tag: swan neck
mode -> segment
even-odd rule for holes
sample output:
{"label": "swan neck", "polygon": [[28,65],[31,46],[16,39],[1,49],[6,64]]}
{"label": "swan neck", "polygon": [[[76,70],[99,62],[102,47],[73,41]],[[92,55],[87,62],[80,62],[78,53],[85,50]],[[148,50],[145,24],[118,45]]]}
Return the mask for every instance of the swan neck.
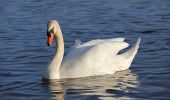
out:
{"label": "swan neck", "polygon": [[52,61],[54,61],[56,63],[55,66],[56,64],[55,69],[56,67],[58,71],[59,71],[62,61],[64,53],[64,43],[62,33],[61,36],[56,37],[55,41],[56,39],[56,48],[55,55]]}
{"label": "swan neck", "polygon": [[60,76],[60,69],[64,53],[64,41],[61,30],[59,27],[57,35],[55,35],[56,45],[56,51],[54,56],[48,68],[48,78],[51,79],[59,79],[60,78],[59,74]]}

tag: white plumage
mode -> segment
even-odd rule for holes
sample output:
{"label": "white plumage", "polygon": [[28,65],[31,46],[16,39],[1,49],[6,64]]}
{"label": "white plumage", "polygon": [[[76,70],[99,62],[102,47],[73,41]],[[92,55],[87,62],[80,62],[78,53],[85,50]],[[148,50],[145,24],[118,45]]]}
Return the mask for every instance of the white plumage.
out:
{"label": "white plumage", "polygon": [[[58,43],[58,48],[61,48],[61,49],[58,50],[51,63],[47,68],[43,76],[44,79],[52,79],[69,78],[73,78],[91,76],[97,75],[112,74],[116,72],[116,71],[120,71],[125,70],[129,68],[138,50],[141,39],[139,37],[136,43],[128,50],[122,54],[118,54],[120,50],[121,50],[128,47],[129,45],[128,43],[124,42],[125,38],[115,38],[113,39],[106,39],[100,40],[102,39],[94,40],[90,41],[82,44],[81,43],[80,41],[76,41],[76,43],[62,60],[63,55],[59,52],[64,50],[64,48],[62,49],[65,46],[60,46],[60,43]],[[49,22],[48,28],[54,27],[55,31],[56,29],[56,32],[54,32],[56,39],[60,39],[60,42],[64,42],[61,37],[62,37],[62,33],[58,31],[57,31],[59,27],[59,31],[60,29],[58,22],[54,20],[53,20]],[[59,63],[60,60],[60,65]]]}

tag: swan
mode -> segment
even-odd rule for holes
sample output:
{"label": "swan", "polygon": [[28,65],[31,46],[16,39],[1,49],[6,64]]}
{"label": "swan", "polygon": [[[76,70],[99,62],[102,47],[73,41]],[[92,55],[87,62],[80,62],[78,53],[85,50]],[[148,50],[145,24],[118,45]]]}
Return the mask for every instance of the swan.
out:
{"label": "swan", "polygon": [[81,44],[81,41],[76,41],[75,45],[74,45],[65,57],[63,59],[64,51],[64,41],[61,29],[59,24],[57,20],[52,20],[48,22],[47,27],[47,35],[48,39],[47,43],[49,47],[50,46],[52,45],[53,38],[55,38],[56,42],[56,52],[51,62],[47,67],[43,73],[42,78],[45,79],[49,80],[53,79],[72,78],[84,77],[97,75],[114,74],[115,72],[125,70],[129,68],[134,58],[137,53],[141,39],[140,37],[136,42],[130,49],[123,53],[119,54],[119,51],[128,47],[129,45],[128,43],[124,42],[124,38],[103,39],[92,40],[88,42]]}

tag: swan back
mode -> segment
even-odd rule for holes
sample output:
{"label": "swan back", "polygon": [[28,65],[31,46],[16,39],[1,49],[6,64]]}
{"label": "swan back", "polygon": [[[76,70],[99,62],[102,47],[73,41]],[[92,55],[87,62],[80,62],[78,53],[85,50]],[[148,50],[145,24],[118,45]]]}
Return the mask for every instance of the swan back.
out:
{"label": "swan back", "polygon": [[83,44],[71,49],[64,59],[62,64],[61,71],[63,77],[74,77],[78,76],[80,77],[96,75],[112,74],[113,73],[116,71],[115,68],[116,67],[113,63],[113,61],[117,53],[121,50],[127,47],[128,47],[128,43],[120,41],[107,41],[103,42],[99,43],[101,44],[89,45],[85,45]]}

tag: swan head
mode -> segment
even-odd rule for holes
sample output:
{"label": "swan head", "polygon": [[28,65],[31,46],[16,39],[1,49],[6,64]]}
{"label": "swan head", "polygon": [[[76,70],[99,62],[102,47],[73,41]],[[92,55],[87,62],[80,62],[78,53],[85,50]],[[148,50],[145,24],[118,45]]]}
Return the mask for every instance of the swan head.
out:
{"label": "swan head", "polygon": [[60,35],[61,34],[60,30],[61,32],[60,27],[58,21],[54,20],[52,20],[48,22],[47,27],[47,34],[48,38],[47,45],[50,46],[51,46],[53,41],[54,35],[57,39]]}

